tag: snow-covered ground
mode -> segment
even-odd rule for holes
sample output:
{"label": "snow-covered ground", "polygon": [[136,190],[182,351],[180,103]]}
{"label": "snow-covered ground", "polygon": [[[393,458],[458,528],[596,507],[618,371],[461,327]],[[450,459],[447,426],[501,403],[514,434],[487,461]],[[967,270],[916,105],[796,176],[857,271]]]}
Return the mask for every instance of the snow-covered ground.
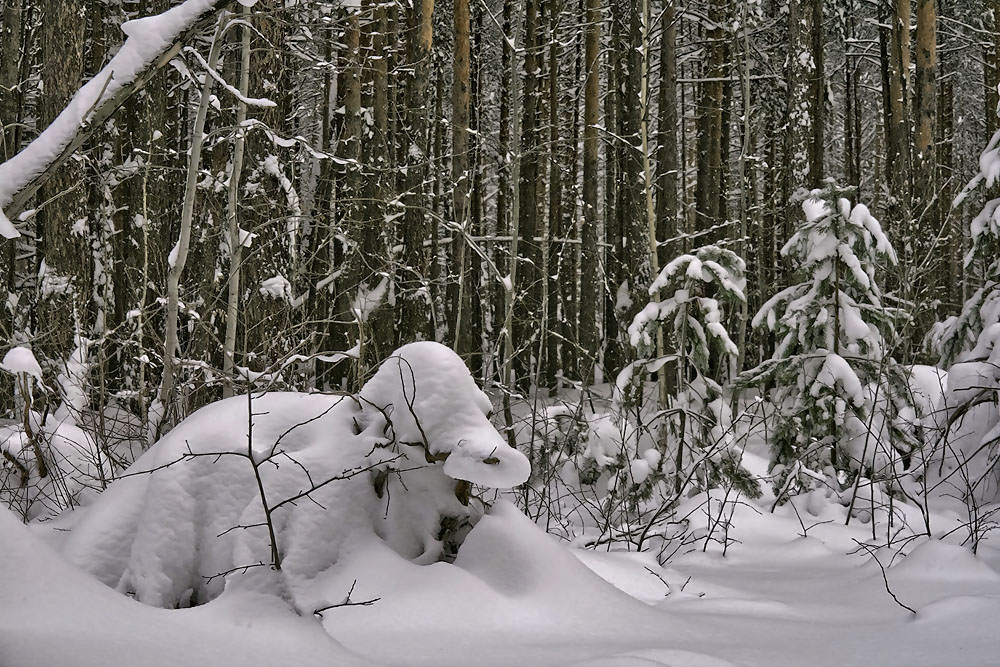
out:
{"label": "snow-covered ground", "polygon": [[[862,492],[852,512],[839,497],[816,490],[778,506],[767,483],[755,501],[716,488],[682,500],[655,550],[635,553],[621,540],[588,549],[547,533],[512,502],[527,496],[499,494],[483,516],[478,498],[455,479],[473,479],[486,488],[516,485],[528,476],[525,457],[508,447],[486,418],[491,406],[456,356],[440,345],[422,344],[401,349],[355,397],[279,393],[224,400],[198,412],[167,435],[104,493],[53,520],[24,525],[6,508],[0,511],[0,667],[156,665],[435,665],[671,665],[675,667],[942,666],[986,667],[1000,664],[996,619],[1000,617],[1000,540],[981,534],[976,555],[966,544],[964,505],[938,493],[928,514],[933,537],[919,536],[926,519],[916,507],[894,502],[893,521]],[[270,535],[262,521],[260,496],[265,494],[283,563],[280,574],[271,569]],[[753,475],[765,475],[764,442],[752,439],[741,460]],[[980,506],[981,518],[998,508]]]}
{"label": "snow-covered ground", "polygon": [[[331,609],[319,617],[300,617],[277,598],[253,593],[227,593],[205,606],[179,610],[154,609],[124,597],[77,570],[7,512],[0,513],[0,665],[214,665],[596,665],[755,666],[852,665],[991,666],[1000,652],[995,623],[1000,614],[1000,552],[985,543],[976,558],[967,548],[925,538],[878,552],[894,595],[918,613],[912,614],[890,598],[878,563],[852,541],[871,537],[868,525],[844,527],[841,521],[814,526],[804,538],[795,516],[739,509],[733,536],[740,540],[723,558],[716,547],[703,552],[698,545],[661,568],[649,554],[578,550],[548,536],[503,500],[471,531],[454,564],[415,565],[375,538],[358,545],[321,582],[325,590],[353,590],[351,601],[376,603]],[[810,521],[842,519],[831,514]]]}

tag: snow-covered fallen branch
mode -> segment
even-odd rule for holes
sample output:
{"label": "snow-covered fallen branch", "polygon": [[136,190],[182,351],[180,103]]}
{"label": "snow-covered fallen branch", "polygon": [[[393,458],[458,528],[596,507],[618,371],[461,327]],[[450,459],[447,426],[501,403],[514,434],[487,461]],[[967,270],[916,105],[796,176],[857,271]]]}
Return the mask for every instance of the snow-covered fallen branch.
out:
{"label": "snow-covered fallen branch", "polygon": [[199,31],[234,0],[187,0],[160,14],[126,22],[121,27],[127,38],[123,46],[101,71],[77,91],[64,110],[42,133],[19,153],[0,165],[0,234],[7,238],[17,238],[20,234],[9,219],[18,215],[26,203],[53,171],[87,140],[92,132],[103,124],[127,99],[140,90],[151,77],[174,57],[193,33]]}

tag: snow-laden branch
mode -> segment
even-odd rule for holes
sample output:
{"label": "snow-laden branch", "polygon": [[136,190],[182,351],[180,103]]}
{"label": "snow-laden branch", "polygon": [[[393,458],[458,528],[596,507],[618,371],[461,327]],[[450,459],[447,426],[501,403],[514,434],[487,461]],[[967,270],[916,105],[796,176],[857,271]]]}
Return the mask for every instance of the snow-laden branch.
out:
{"label": "snow-laden branch", "polygon": [[275,102],[266,98],[249,98],[244,95],[236,88],[227,82],[216,70],[209,66],[208,62],[194,48],[188,47],[184,51],[191,53],[199,62],[208,74],[228,92],[240,102],[248,106],[267,108],[273,108],[278,106]]}
{"label": "snow-laden branch", "polygon": [[[21,200],[32,194],[46,174],[63,160],[85,140],[84,127],[101,125],[137,88],[143,74],[155,63],[161,67],[165,54],[175,55],[187,31],[196,26],[200,21],[230,4],[231,0],[186,0],[180,4],[160,14],[126,22],[121,27],[127,38],[123,46],[104,68],[77,92],[63,111],[42,133],[19,153],[0,165],[0,234],[7,238],[17,238],[20,234],[4,212],[21,192]],[[17,215],[23,201],[10,209],[10,215]]]}

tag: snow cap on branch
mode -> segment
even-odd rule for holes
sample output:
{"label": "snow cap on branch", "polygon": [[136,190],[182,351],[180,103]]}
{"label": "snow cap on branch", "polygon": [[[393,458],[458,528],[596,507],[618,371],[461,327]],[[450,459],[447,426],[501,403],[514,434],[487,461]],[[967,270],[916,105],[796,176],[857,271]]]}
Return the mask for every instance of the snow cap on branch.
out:
{"label": "snow cap on branch", "polygon": [[[133,83],[154,61],[165,53],[183,33],[209,12],[218,9],[223,3],[219,0],[187,0],[160,14],[126,22],[121,28],[128,38],[103,69],[77,91],[66,107],[45,130],[19,153],[0,165],[0,210],[5,209],[17,194],[45,172],[60,156],[90,121],[100,107],[114,98],[126,87]],[[0,213],[0,234],[7,238],[16,238],[20,235],[5,214]]]}

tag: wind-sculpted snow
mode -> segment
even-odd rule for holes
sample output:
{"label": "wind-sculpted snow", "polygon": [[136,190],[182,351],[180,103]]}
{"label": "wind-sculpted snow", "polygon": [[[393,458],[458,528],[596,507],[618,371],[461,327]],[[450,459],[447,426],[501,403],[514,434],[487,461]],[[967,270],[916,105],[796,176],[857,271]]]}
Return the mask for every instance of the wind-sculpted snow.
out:
{"label": "wind-sculpted snow", "polygon": [[[470,520],[472,510],[463,504],[457,479],[492,486],[513,486],[527,479],[530,466],[523,455],[509,448],[485,417],[490,404],[458,357],[444,346],[429,342],[408,345],[395,352],[357,396],[280,393],[235,397],[205,407],[177,426],[85,511],[63,547],[68,558],[107,584],[153,606],[170,607],[202,603],[233,587],[279,594],[295,601],[308,589],[308,580],[335,565],[352,544],[377,536],[400,555],[424,564],[441,558],[449,528]],[[277,549],[273,553],[268,517]]]}

